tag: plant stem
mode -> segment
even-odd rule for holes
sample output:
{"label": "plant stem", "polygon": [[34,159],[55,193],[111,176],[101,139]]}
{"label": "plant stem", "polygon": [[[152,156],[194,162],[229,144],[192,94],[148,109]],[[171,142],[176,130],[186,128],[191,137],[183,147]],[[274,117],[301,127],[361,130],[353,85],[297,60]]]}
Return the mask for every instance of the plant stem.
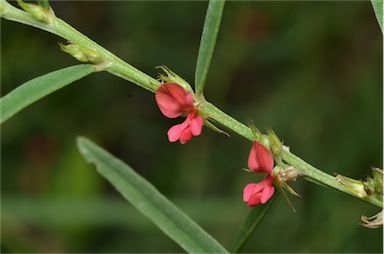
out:
{"label": "plant stem", "polygon": [[[341,183],[334,177],[312,166],[300,158],[290,152],[286,150],[282,150],[282,159],[301,173],[301,175],[306,177],[314,181],[332,188],[339,191],[350,195],[379,207],[383,207],[383,202],[375,198],[370,196],[362,197],[358,196],[355,192]],[[251,141],[256,140],[250,128],[239,122],[230,116],[226,114],[212,104],[208,102],[203,102],[199,107],[199,109],[203,110],[209,117],[222,125],[230,129],[236,133],[242,136]]]}
{"label": "plant stem", "polygon": [[[105,70],[112,74],[120,77],[138,85],[151,92],[155,92],[160,83],[157,80],[142,72],[125,62],[75,29],[65,22],[57,17],[53,17],[52,23],[47,24],[36,20],[26,12],[16,8],[11,5],[4,0],[0,0],[0,16],[6,19],[32,26],[49,32],[57,35],[65,39],[71,43],[87,48],[95,50],[108,64]],[[282,155],[282,159],[290,165],[297,169],[301,174],[309,179],[360,199],[379,207],[383,207],[383,202],[371,196],[361,197],[338,181],[335,177],[331,176],[312,166],[288,151],[283,149]],[[256,140],[250,128],[228,115],[209,102],[204,100],[197,106],[206,116],[236,133],[251,141]]]}
{"label": "plant stem", "polygon": [[206,101],[203,101],[203,102],[199,104],[198,109],[203,112],[207,116],[212,119],[216,122],[222,125],[243,137],[252,141],[256,139],[255,138],[250,128],[238,121],[222,111],[218,108],[212,104]]}
{"label": "plant stem", "polygon": [[56,17],[52,17],[52,23],[47,24],[36,20],[29,14],[11,5],[4,0],[0,0],[0,16],[3,18],[25,24],[44,30],[57,35],[65,39],[69,42],[86,48],[95,50],[105,61],[111,64],[106,70],[111,73],[138,85],[152,92],[156,91],[157,87],[159,86],[159,82],[155,79],[135,68],[87,37],[62,20]]}
{"label": "plant stem", "polygon": [[292,153],[287,151],[283,151],[282,155],[282,159],[295,168],[305,176],[312,179],[321,184],[323,184],[341,192],[345,193],[372,204],[378,207],[383,207],[383,202],[371,196],[360,197],[358,194],[351,189],[347,187],[340,182],[334,177],[314,167]]}

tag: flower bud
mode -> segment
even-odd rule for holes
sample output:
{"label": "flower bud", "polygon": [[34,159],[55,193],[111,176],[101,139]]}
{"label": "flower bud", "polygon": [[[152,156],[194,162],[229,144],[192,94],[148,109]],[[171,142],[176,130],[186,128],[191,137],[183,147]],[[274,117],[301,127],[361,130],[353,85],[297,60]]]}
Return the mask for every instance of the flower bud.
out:
{"label": "flower bud", "polygon": [[262,136],[263,136],[256,126],[254,125],[252,121],[250,121],[248,125],[249,125],[249,129],[250,128],[253,135],[256,141],[257,140],[261,140]]}
{"label": "flower bud", "polygon": [[374,195],[378,197],[380,199],[382,199],[383,193],[383,172],[381,169],[375,168],[374,168],[372,172],[372,177],[367,177],[366,181],[363,183],[366,191],[367,191],[368,195]]}
{"label": "flower bud", "polygon": [[74,44],[70,44],[66,45],[59,43],[61,49],[75,58],[79,61],[84,62],[90,62],[96,64],[103,62],[103,58],[100,56],[96,50],[84,47]]}
{"label": "flower bud", "polygon": [[275,156],[279,156],[281,154],[282,150],[282,143],[272,129],[267,129],[267,134],[269,141],[270,147],[272,151]]}
{"label": "flower bud", "polygon": [[54,16],[53,10],[50,7],[46,8],[37,4],[32,4],[23,2],[22,0],[17,0],[17,1],[21,8],[27,12],[35,19],[39,21],[47,24],[51,24]]}
{"label": "flower bud", "polygon": [[360,198],[364,198],[368,195],[366,191],[365,190],[363,182],[350,178],[341,175],[337,175],[336,178],[337,180],[349,190],[353,193]]}

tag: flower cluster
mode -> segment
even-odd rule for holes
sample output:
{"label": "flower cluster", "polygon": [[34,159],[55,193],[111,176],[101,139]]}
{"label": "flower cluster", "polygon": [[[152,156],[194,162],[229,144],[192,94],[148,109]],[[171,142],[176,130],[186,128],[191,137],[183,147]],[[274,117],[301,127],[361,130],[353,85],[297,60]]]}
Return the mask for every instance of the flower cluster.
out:
{"label": "flower cluster", "polygon": [[156,101],[159,108],[163,115],[169,118],[176,118],[182,115],[187,115],[185,121],[172,127],[168,131],[168,141],[173,142],[179,140],[181,144],[184,144],[190,140],[194,136],[198,136],[201,134],[203,125],[203,118],[199,115],[197,110],[193,104],[193,97],[192,93],[187,91],[182,87],[175,83],[163,83],[157,90],[155,94]]}
{"label": "flower cluster", "polygon": [[[203,118],[198,114],[198,110],[194,106],[192,93],[184,89],[183,87],[176,83],[165,83],[160,85],[155,94],[156,101],[159,108],[163,115],[169,118],[176,118],[180,116],[186,116],[186,119],[182,123],[175,125],[168,130],[168,141],[173,142],[179,140],[182,145],[192,139],[193,136],[198,136],[201,134],[203,125]],[[260,143],[255,141],[250,152],[248,160],[248,167],[251,172],[263,173],[267,173],[268,176],[262,181],[258,183],[251,183],[246,185],[243,191],[243,200],[251,207],[260,204],[264,204],[273,196],[274,192],[273,184],[275,177],[272,172],[274,164],[273,157],[270,151]]]}
{"label": "flower cluster", "polygon": [[250,208],[261,203],[262,204],[266,203],[274,194],[274,189],[273,184],[275,177],[273,174],[273,168],[274,164],[273,157],[270,151],[259,142],[255,141],[252,146],[249,156],[248,161],[248,167],[251,172],[263,173],[267,173],[268,176],[262,181],[258,183],[251,183],[246,185],[243,191],[243,201],[247,203]]}

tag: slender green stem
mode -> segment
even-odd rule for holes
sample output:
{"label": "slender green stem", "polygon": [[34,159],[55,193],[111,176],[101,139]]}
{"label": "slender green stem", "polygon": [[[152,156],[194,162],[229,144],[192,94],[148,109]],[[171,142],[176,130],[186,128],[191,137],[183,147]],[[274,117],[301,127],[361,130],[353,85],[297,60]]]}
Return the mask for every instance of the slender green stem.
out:
{"label": "slender green stem", "polygon": [[127,63],[89,38],[78,31],[62,20],[56,17],[52,18],[52,23],[48,24],[36,20],[29,14],[11,5],[4,0],[0,0],[0,16],[6,19],[14,21],[35,27],[57,35],[65,39],[70,42],[96,51],[105,62],[110,63],[106,70],[111,73],[138,85],[152,92],[156,90],[160,83],[155,79],[135,68]]}
{"label": "slender green stem", "polygon": [[337,178],[325,173],[322,171],[312,166],[300,158],[293,154],[287,151],[283,151],[282,156],[283,160],[297,169],[305,176],[318,182],[321,184],[324,184],[334,189],[339,191],[350,195],[379,207],[383,208],[383,202],[369,195],[364,197],[359,196],[353,189],[347,187],[337,180]]}
{"label": "slender green stem", "polygon": [[198,105],[199,110],[205,113],[208,117],[212,119],[216,122],[222,125],[243,137],[252,141],[256,139],[255,138],[250,128],[238,121],[222,111],[218,108],[212,104],[206,101],[204,101]]}
{"label": "slender green stem", "polygon": [[[339,191],[350,195],[379,207],[383,207],[383,202],[371,196],[361,197],[352,190],[341,183],[334,177],[312,166],[287,150],[283,150],[282,155],[282,159],[290,165],[299,171],[303,176],[327,186]],[[236,133],[252,141],[256,139],[255,138],[250,128],[243,124],[239,122],[230,116],[223,112],[212,104],[208,102],[204,102],[199,105],[199,109],[206,113],[210,118],[224,126],[230,129]]]}
{"label": "slender green stem", "polygon": [[[32,16],[25,12],[12,6],[4,0],[0,0],[0,16],[6,19],[33,26],[57,35],[72,43],[94,50],[102,57],[107,64],[105,70],[115,75],[132,82],[154,93],[159,85],[157,80],[142,72],[125,62],[81,33],[59,18],[53,17],[52,22],[48,24],[41,22],[35,20]],[[382,201],[369,196],[365,197],[361,197],[341,183],[334,177],[323,172],[307,163],[285,149],[282,154],[282,159],[290,165],[297,169],[301,174],[309,179],[360,199],[379,207],[383,207]],[[251,141],[256,140],[250,128],[228,115],[210,103],[203,100],[198,106],[199,110],[203,112],[206,116],[236,133]]]}

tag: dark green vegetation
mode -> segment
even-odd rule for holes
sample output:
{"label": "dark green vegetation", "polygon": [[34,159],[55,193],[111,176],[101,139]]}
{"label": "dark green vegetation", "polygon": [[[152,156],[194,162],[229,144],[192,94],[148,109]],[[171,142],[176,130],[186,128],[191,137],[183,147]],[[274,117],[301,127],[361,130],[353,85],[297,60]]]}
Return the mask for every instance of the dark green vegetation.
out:
{"label": "dark green vegetation", "polygon": [[[183,251],[133,208],[81,158],[76,148],[75,137],[80,134],[90,137],[118,157],[127,162],[228,248],[249,210],[240,199],[243,186],[254,179],[239,169],[246,166],[250,143],[236,136],[230,139],[205,128],[202,136],[185,145],[169,144],[165,132],[175,122],[163,117],[157,108],[152,94],[106,73],[97,73],[83,79],[37,102],[2,125],[2,251],[121,252],[178,252]],[[381,166],[382,128],[382,92],[381,35],[370,2],[308,3],[227,2],[206,86],[206,95],[210,100],[241,121],[253,120],[258,127],[273,127],[295,153],[330,173],[336,172],[356,178],[363,178],[370,173],[370,166]],[[77,3],[53,2],[53,7],[59,16],[131,64],[154,76],[158,73],[153,67],[164,64],[192,83],[200,38],[207,4],[203,2],[192,3],[88,2]],[[257,252],[382,252],[382,234],[380,230],[369,230],[358,226],[359,216],[377,213],[376,207],[303,181],[298,181],[294,187],[304,198],[294,201],[297,213],[293,214],[282,200],[278,199],[244,250]],[[29,79],[77,63],[58,49],[56,37],[33,28],[7,21],[2,21],[2,80],[2,96]]]}

